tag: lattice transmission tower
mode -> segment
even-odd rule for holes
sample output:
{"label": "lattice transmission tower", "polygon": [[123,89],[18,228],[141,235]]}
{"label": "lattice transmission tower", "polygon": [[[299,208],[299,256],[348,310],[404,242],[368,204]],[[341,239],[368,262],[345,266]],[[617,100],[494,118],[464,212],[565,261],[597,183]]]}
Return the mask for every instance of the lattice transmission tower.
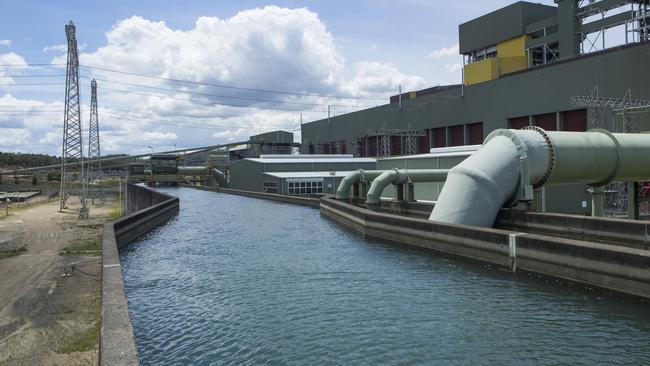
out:
{"label": "lattice transmission tower", "polygon": [[[97,98],[97,84],[95,78],[91,82],[91,93],[90,116],[88,151],[88,167],[87,180],[89,183],[89,188],[88,192],[91,197],[93,205],[95,198],[98,198],[103,204],[104,198],[101,182],[102,178],[100,140],[99,133]],[[90,190],[90,184],[92,184],[94,188]]]}
{"label": "lattice transmission tower", "polygon": [[66,85],[65,96],[64,121],[61,172],[60,201],[60,211],[66,208],[67,200],[73,188],[74,176],[70,177],[67,164],[77,161],[80,165],[79,176],[81,184],[77,185],[77,189],[81,205],[79,213],[79,219],[88,218],[88,209],[86,203],[86,194],[87,186],[86,173],[84,167],[83,147],[80,102],[79,71],[79,66],[77,42],[75,33],[76,29],[72,21],[65,26],[68,50],[67,55]]}

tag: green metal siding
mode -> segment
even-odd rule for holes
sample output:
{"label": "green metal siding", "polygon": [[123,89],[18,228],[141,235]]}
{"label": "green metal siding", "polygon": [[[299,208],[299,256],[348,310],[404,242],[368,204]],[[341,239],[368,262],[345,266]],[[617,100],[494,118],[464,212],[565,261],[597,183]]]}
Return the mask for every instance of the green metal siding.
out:
{"label": "green metal siding", "polygon": [[[650,99],[650,84],[646,66],[650,63],[650,43],[629,46],[559,62],[506,76],[496,80],[465,87],[462,97],[460,87],[404,101],[402,111],[394,103],[330,118],[330,124],[326,119],[303,124],[302,129],[303,151],[311,143],[322,141],[346,139],[349,152],[356,152],[356,146],[350,144],[366,134],[368,128],[397,128],[428,129],[483,121],[484,137],[496,128],[507,128],[509,118],[575,110],[580,108],[571,104],[571,97],[577,95],[589,95],[595,86],[599,86],[600,96],[622,98],[629,88],[635,99]],[[642,123],[639,129],[648,129],[648,124]]]}

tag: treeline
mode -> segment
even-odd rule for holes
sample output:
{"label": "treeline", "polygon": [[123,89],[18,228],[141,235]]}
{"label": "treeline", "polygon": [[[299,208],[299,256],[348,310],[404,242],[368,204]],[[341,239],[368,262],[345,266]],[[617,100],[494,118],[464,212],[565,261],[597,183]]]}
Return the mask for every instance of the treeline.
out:
{"label": "treeline", "polygon": [[[54,156],[43,154],[21,153],[0,152],[0,168],[14,168],[18,169],[23,168],[30,168],[44,166],[61,164],[61,157]],[[126,154],[112,154],[101,157],[105,158],[127,156]],[[69,159],[68,162],[75,162],[79,159]]]}
{"label": "treeline", "polygon": [[0,167],[9,168],[9,167],[16,168],[27,168],[50,165],[61,164],[61,158],[44,154],[18,153],[0,152]]}

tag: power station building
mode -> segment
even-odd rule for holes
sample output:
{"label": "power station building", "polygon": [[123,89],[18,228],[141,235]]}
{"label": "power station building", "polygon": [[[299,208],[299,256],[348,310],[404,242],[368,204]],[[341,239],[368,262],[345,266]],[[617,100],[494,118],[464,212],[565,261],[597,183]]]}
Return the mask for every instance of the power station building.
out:
{"label": "power station building", "polygon": [[[648,114],[637,114],[621,122],[613,112],[618,108],[648,105],[650,98],[650,42],[650,7],[646,1],[601,0],[596,1],[556,0],[557,7],[520,1],[459,26],[459,50],[463,57],[463,83],[456,85],[444,85],[390,97],[390,103],[376,107],[303,124],[302,129],[302,152],[316,154],[350,153],[360,157],[384,157],[428,153],[430,148],[480,144],[491,131],[501,128],[522,128],[528,126],[538,126],[546,130],[583,131],[597,127],[620,132],[632,132],[650,129]],[[616,29],[624,44],[609,48],[605,40]]]}
{"label": "power station building", "polygon": [[230,165],[230,177],[229,188],[241,190],[279,194],[292,195],[331,194],[335,193],[340,181],[348,174],[358,169],[372,170],[376,169],[376,160],[372,158],[355,158],[349,154],[347,155],[262,155],[258,158],[246,158],[235,162]]}

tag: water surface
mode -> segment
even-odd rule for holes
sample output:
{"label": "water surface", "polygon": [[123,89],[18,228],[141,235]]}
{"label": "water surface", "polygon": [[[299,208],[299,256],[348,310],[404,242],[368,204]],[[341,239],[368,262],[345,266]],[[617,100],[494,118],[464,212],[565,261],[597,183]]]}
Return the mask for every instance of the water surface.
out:
{"label": "water surface", "polygon": [[181,197],[181,214],[121,252],[126,289],[139,354],[143,365],[254,365],[263,364],[292,365],[332,364],[490,364],[539,365],[650,364],[650,305],[636,301],[543,280],[517,276],[487,266],[445,258],[425,252],[363,238],[327,220],[314,209],[237,196],[180,188],[163,188],[164,192]]}

